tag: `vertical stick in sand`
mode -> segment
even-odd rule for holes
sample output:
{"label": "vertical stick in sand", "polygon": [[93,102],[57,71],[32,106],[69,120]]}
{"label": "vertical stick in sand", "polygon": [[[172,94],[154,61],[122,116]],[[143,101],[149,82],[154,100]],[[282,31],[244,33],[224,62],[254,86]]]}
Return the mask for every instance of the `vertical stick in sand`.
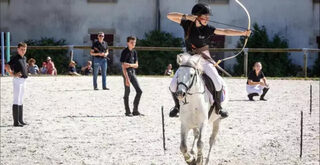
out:
{"label": "vertical stick in sand", "polygon": [[301,111],[301,128],[300,133],[301,131],[300,138],[300,160],[302,158],[302,154],[303,144],[303,111]]}
{"label": "vertical stick in sand", "polygon": [[162,119],[162,126],[163,140],[163,147],[164,151],[166,150],[165,143],[165,139],[166,141],[165,136],[165,130],[164,121],[164,117],[163,106],[161,107]]}
{"label": "vertical stick in sand", "polygon": [[312,85],[310,83],[310,116],[312,112]]}

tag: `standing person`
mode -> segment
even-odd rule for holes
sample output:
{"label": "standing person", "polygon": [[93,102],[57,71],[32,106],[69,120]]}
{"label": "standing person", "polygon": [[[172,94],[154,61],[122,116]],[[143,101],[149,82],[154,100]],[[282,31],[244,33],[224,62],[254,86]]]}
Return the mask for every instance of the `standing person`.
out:
{"label": "standing person", "polygon": [[[222,111],[221,102],[223,91],[224,81],[217,71],[213,64],[208,61],[213,61],[210,55],[209,48],[210,38],[214,35],[239,36],[249,36],[251,32],[250,30],[245,31],[241,31],[230,29],[219,29],[212,26],[208,25],[208,21],[212,12],[210,8],[207,4],[199,3],[192,8],[191,15],[174,12],[167,14],[168,19],[181,25],[184,31],[185,37],[185,42],[187,50],[191,55],[196,54],[200,54],[205,60],[201,64],[204,70],[204,73],[209,76],[213,83],[216,91],[210,91],[209,96],[214,92],[213,97],[215,103],[211,106],[211,110],[214,107],[216,113],[223,117],[223,118],[228,117],[228,113],[226,111]],[[169,117],[175,117],[179,113],[180,105],[175,93],[177,89],[177,71],[171,82],[170,87],[175,104],[174,108],[170,112]]]}
{"label": "standing person", "polygon": [[[136,116],[140,115],[142,116],[144,115],[139,112],[138,107],[142,93],[142,91],[137,80],[136,76],[135,71],[138,67],[138,58],[137,53],[134,49],[136,44],[136,37],[132,36],[128,36],[130,37],[127,37],[127,48],[123,49],[121,56],[120,61],[122,65],[122,73],[124,81],[124,85],[125,89],[124,95],[125,115],[128,116]],[[131,113],[129,105],[130,83],[132,84],[136,91],[136,95],[133,103],[134,107],[132,113],[131,115]]]}
{"label": "standing person", "polygon": [[[254,70],[249,73],[247,83],[246,88],[248,95],[248,97],[250,101],[254,101],[253,97],[255,96],[259,96],[260,94],[260,100],[265,101],[267,101],[264,97],[268,91],[269,89],[269,84],[267,84],[267,81],[265,76],[263,72],[262,71],[262,65],[260,62],[256,62],[254,65],[253,69]],[[264,81],[261,81],[262,80]]]}
{"label": "standing person", "polygon": [[51,57],[48,56],[47,59],[47,74],[52,75],[57,75],[57,68],[56,70],[55,65],[51,58]]}
{"label": "standing person", "polygon": [[9,73],[9,74],[14,76],[13,81],[13,94],[14,96],[12,109],[13,117],[13,122],[14,120],[13,126],[17,127],[21,127],[26,124],[23,120],[23,97],[25,89],[26,84],[26,80],[28,77],[28,73],[27,66],[26,57],[24,56],[27,50],[27,44],[22,42],[18,43],[17,53],[6,65],[6,69]]}
{"label": "standing person", "polygon": [[94,90],[98,90],[97,83],[97,78],[99,69],[101,66],[102,84],[103,90],[109,90],[109,87],[108,89],[106,84],[107,68],[107,57],[109,53],[107,44],[104,40],[104,34],[103,32],[99,32],[98,35],[98,41],[94,42],[91,48],[90,54],[93,56],[93,82]]}

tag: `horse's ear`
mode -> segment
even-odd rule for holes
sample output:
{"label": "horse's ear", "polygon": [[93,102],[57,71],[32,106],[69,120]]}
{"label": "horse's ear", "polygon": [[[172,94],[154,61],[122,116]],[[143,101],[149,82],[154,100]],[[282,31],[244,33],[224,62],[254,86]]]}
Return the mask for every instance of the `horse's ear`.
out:
{"label": "horse's ear", "polygon": [[182,64],[183,58],[182,59],[183,54],[178,54],[177,57],[177,64],[180,65]]}

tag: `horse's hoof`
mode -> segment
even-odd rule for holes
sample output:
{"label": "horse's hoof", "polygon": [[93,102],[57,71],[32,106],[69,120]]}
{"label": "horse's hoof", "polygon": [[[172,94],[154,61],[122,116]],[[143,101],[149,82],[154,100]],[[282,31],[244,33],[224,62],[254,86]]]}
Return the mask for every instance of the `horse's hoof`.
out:
{"label": "horse's hoof", "polygon": [[195,157],[191,155],[190,155],[189,159],[185,159],[186,163],[189,165],[195,165],[196,163],[195,164],[196,160]]}
{"label": "horse's hoof", "polygon": [[197,159],[196,164],[197,165],[203,165],[203,156],[199,156]]}

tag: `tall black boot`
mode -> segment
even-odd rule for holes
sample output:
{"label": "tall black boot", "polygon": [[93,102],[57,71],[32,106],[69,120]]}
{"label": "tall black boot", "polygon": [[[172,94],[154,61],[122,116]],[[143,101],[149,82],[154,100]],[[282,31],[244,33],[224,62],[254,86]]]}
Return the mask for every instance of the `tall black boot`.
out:
{"label": "tall black boot", "polygon": [[138,109],[139,104],[142,93],[142,91],[140,90],[138,90],[135,97],[134,101],[133,105],[134,103],[134,106],[132,114],[134,116],[144,116],[144,114],[140,113]]}
{"label": "tall black boot", "polygon": [[14,121],[13,126],[17,127],[21,127],[24,126],[19,123],[19,111],[18,113],[19,109],[18,105],[14,104],[12,108],[13,114],[13,119]]}
{"label": "tall black boot", "polygon": [[17,106],[19,107],[19,123],[22,125],[26,125],[28,124],[24,122],[23,119],[23,105],[22,105]]}
{"label": "tall black boot", "polygon": [[270,88],[265,88],[263,89],[263,93],[260,97],[260,100],[267,101],[264,97],[268,91],[269,89]]}
{"label": "tall black boot", "polygon": [[129,98],[128,97],[124,97],[125,112],[125,115],[131,117],[132,116],[129,105]]}
{"label": "tall black boot", "polygon": [[215,109],[215,113],[219,115],[221,115],[222,118],[224,118],[228,117],[228,112],[222,110],[221,103],[222,94],[222,90],[218,91],[216,91],[215,94],[214,99],[214,103],[213,105]]}
{"label": "tall black boot", "polygon": [[259,96],[259,94],[257,93],[250,93],[252,94],[248,94],[248,97],[250,101],[254,101],[253,97],[255,96]]}
{"label": "tall black boot", "polygon": [[175,103],[175,105],[171,110],[169,114],[169,117],[177,117],[177,113],[178,114],[180,110],[180,106],[179,101],[175,93],[171,92],[173,99]]}

